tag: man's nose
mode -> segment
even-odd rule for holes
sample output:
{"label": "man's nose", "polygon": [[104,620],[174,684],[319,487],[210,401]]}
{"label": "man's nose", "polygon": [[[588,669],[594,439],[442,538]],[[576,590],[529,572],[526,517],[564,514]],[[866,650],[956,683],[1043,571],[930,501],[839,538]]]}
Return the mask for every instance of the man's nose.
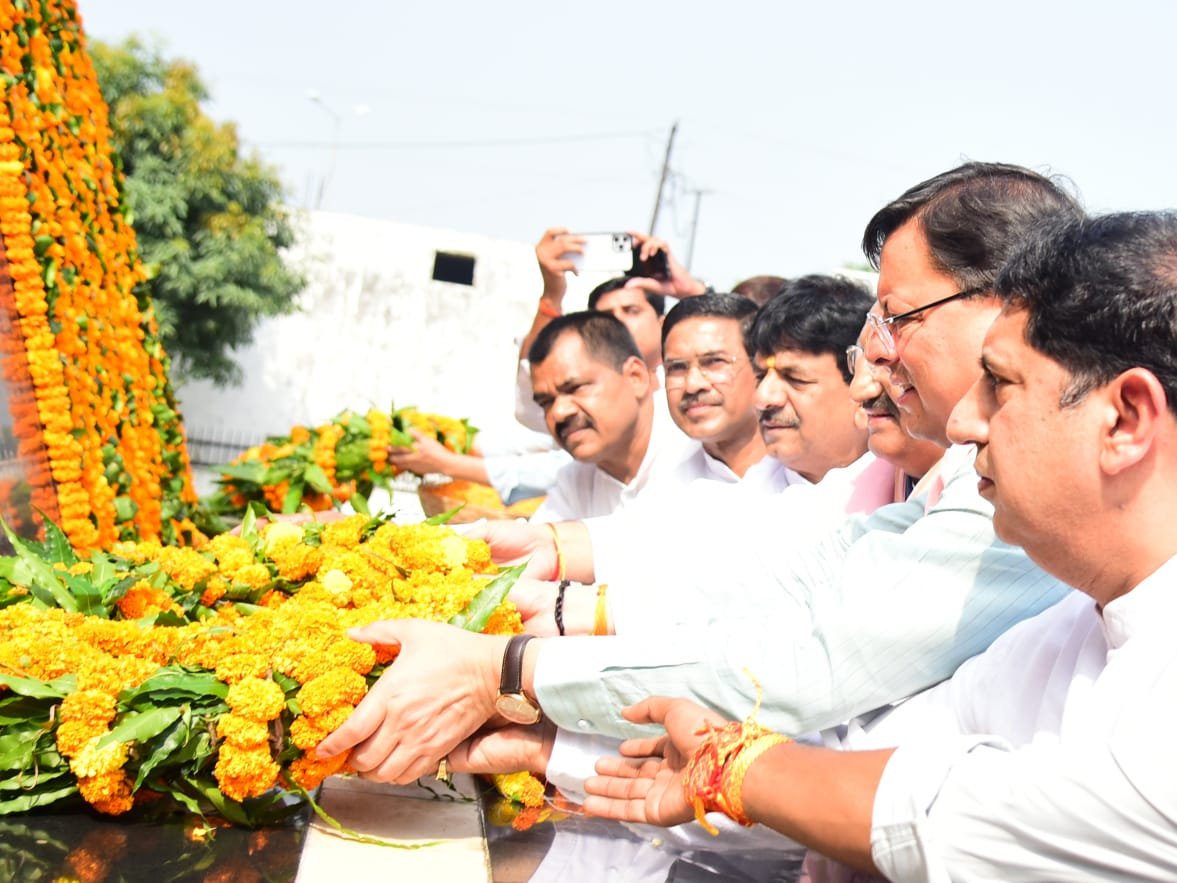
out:
{"label": "man's nose", "polygon": [[759,412],[783,406],[788,401],[787,386],[774,372],[769,372],[760,381],[757,386],[755,398],[755,406]]}

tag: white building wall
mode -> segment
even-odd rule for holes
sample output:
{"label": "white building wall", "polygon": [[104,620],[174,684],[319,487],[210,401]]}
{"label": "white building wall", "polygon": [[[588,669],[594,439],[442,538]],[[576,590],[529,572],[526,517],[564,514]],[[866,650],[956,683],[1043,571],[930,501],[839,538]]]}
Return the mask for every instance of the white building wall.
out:
{"label": "white building wall", "polygon": [[[245,375],[241,386],[220,389],[205,381],[188,382],[177,391],[189,436],[250,437],[283,433],[296,424],[316,425],[344,409],[411,405],[469,419],[483,430],[514,432],[513,389],[518,340],[529,328],[542,284],[531,244],[325,212],[309,212],[303,219],[301,240],[289,256],[309,283],[298,299],[299,313],[263,321],[252,344],[236,355]],[[470,255],[475,258],[473,286],[433,281],[432,274],[436,251]],[[587,292],[599,279],[571,279],[568,308],[583,307]]]}

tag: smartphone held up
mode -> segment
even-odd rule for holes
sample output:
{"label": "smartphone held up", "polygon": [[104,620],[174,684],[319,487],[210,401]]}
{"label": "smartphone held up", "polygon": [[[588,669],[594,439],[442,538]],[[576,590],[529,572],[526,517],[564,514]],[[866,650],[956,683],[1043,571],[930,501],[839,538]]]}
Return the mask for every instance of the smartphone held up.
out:
{"label": "smartphone held up", "polygon": [[629,233],[590,233],[570,234],[582,241],[581,252],[568,252],[561,256],[573,263],[578,274],[591,273],[602,273],[617,276],[629,276],[665,279],[668,275],[667,255],[659,249],[644,260],[640,258],[640,248]]}

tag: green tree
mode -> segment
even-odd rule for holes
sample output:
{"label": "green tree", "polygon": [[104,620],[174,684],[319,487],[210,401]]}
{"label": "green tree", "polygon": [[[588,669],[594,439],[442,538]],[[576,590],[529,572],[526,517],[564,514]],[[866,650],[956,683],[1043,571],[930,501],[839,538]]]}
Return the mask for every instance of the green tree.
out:
{"label": "green tree", "polygon": [[209,95],[193,64],[167,59],[132,36],[118,47],[95,42],[89,46],[103,95],[109,105],[114,147],[126,177],[125,196],[148,277],[162,339],[179,378],[208,378],[221,385],[240,382],[241,371],[233,358],[233,350],[249,343],[260,318],[290,312],[304,280],[284,264],[279,250],[294,241],[290,220],[282,205],[283,187],[275,172],[253,157],[241,156],[235,126],[212,122],[199,107]]}

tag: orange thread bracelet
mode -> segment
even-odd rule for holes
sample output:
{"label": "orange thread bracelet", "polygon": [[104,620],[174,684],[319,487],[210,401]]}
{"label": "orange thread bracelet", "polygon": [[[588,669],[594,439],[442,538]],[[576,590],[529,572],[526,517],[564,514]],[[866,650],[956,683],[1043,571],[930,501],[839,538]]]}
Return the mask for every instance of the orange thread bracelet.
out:
{"label": "orange thread bracelet", "polygon": [[549,318],[560,318],[563,314],[559,308],[551,305],[541,297],[537,305],[537,312]]}
{"label": "orange thread bracelet", "polygon": [[597,593],[597,597],[594,615],[593,636],[605,636],[609,634],[608,625],[608,611],[606,601],[607,584],[602,583],[598,586]]}

